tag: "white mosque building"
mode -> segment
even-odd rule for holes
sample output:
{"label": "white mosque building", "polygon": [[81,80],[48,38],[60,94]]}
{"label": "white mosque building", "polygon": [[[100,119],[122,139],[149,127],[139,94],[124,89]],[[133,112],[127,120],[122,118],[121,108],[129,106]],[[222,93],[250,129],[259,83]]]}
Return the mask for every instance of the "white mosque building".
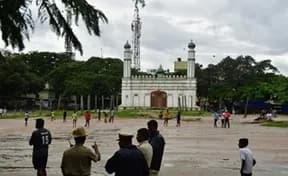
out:
{"label": "white mosque building", "polygon": [[131,75],[131,70],[132,54],[131,45],[127,42],[124,46],[124,62],[122,84],[122,90],[121,94],[122,100],[121,108],[175,108],[184,107],[190,109],[196,109],[196,86],[197,82],[195,76],[195,49],[196,45],[191,41],[188,45],[187,71],[187,75],[167,75],[163,74],[149,75]]}

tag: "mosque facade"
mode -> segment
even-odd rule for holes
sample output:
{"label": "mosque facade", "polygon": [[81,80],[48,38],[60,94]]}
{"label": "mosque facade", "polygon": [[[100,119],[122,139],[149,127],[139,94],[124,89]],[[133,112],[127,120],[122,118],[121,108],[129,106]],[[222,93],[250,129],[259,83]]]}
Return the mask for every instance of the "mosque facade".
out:
{"label": "mosque facade", "polygon": [[196,109],[196,102],[197,98],[196,95],[196,91],[197,81],[195,77],[195,49],[196,45],[191,41],[188,45],[187,71],[187,75],[168,75],[164,73],[160,73],[153,75],[132,75],[131,70],[132,54],[131,45],[127,42],[124,46],[124,54],[122,86],[121,99],[122,103],[120,107],[125,108],[177,108],[181,107],[189,109]]}

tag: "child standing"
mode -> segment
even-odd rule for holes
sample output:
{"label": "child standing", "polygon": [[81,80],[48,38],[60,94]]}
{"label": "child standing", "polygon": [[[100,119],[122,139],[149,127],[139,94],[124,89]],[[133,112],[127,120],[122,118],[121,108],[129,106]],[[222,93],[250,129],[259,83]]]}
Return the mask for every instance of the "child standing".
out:
{"label": "child standing", "polygon": [[223,114],[225,120],[224,125],[225,128],[230,128],[230,121],[231,115],[229,111],[227,109]]}
{"label": "child standing", "polygon": [[87,127],[91,126],[90,125],[91,115],[90,111],[86,111],[85,115],[84,113],[85,121],[86,121],[84,126]]}
{"label": "child standing", "polygon": [[28,125],[29,113],[27,110],[24,115],[25,121],[25,126],[27,126]]}
{"label": "child standing", "polygon": [[51,121],[55,120],[55,115],[53,109],[51,112]]}
{"label": "child standing", "polygon": [[67,113],[64,109],[63,116],[63,122],[66,122]]}
{"label": "child standing", "polygon": [[219,116],[217,112],[215,111],[213,111],[212,115],[214,122],[214,128],[217,128],[217,123]]}
{"label": "child standing", "polygon": [[181,119],[181,112],[182,111],[178,110],[176,117],[177,122],[176,127],[180,127]]}
{"label": "child standing", "polygon": [[105,111],[103,112],[104,114],[104,122],[107,123],[108,115],[109,114]]}
{"label": "child standing", "polygon": [[77,114],[75,110],[72,115],[73,124],[73,128],[76,128],[77,118]]}
{"label": "child standing", "polygon": [[165,126],[168,127],[168,121],[171,115],[171,112],[170,114],[169,109],[166,109],[166,112],[164,114],[164,128]]}
{"label": "child standing", "polygon": [[240,138],[239,141],[238,145],[240,150],[241,165],[241,169],[240,170],[241,176],[252,176],[252,171],[253,167],[256,163],[256,161],[253,157],[252,151],[247,147],[248,145],[248,139],[246,138]]}

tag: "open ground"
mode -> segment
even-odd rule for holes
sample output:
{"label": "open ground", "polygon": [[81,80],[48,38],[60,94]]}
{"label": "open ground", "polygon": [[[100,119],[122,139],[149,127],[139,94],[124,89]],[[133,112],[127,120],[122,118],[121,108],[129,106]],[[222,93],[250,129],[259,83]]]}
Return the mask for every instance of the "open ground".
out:
{"label": "open ground", "polygon": [[[161,121],[159,120],[159,129],[166,141],[166,146],[160,176],[235,176],[240,175],[239,170],[240,164],[239,153],[237,144],[240,137],[248,137],[250,142],[249,147],[252,150],[257,161],[253,175],[260,176],[288,176],[288,128],[274,128],[261,126],[258,124],[246,124],[241,122],[247,121],[251,121],[253,117],[243,119],[242,116],[233,116],[230,129],[218,128],[213,128],[212,117],[202,117],[202,121],[183,122],[180,128],[176,128],[176,120],[169,120],[169,126],[164,128]],[[28,145],[29,138],[34,128],[35,120],[29,118],[28,127],[24,127],[24,119],[0,119],[0,176],[26,176],[37,175],[32,165],[32,147]],[[106,123],[93,119],[91,125],[88,129],[89,135],[86,145],[91,146],[96,140],[103,158],[100,162],[92,164],[92,176],[108,175],[105,171],[104,167],[107,160],[118,148],[117,140],[117,131],[124,127],[128,127],[136,133],[137,128],[146,127],[147,119],[116,119],[113,124]],[[57,176],[61,175],[60,164],[63,152],[69,147],[68,139],[71,137],[72,125],[71,119],[64,123],[59,118],[53,122],[47,119],[45,125],[51,132],[54,137],[49,149],[48,167],[47,171],[49,176]],[[84,125],[84,120],[79,118],[77,126]],[[278,117],[278,119],[287,119],[287,117]],[[134,144],[137,144],[134,138]]]}

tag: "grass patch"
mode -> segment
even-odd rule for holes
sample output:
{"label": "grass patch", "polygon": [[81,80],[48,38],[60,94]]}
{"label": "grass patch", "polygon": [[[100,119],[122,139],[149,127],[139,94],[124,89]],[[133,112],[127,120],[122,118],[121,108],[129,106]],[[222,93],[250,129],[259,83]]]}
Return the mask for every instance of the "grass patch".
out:
{"label": "grass patch", "polygon": [[[41,111],[29,111],[29,117],[31,118],[44,117],[50,118],[51,116],[51,111],[47,110],[43,110]],[[24,118],[25,111],[21,112],[15,112],[11,111],[13,112],[8,112],[7,114],[3,115],[2,119],[3,118],[8,119],[19,119]],[[54,114],[56,119],[60,119],[63,118],[63,110],[58,110],[60,111],[54,111]],[[67,112],[67,119],[72,118],[73,111],[69,111],[71,110],[65,112]],[[80,111],[77,112],[78,118],[82,116],[84,116],[83,115],[85,111],[82,112]],[[91,111],[93,117],[97,116],[96,115],[95,111]]]}
{"label": "grass patch", "polygon": [[274,121],[270,122],[266,122],[260,125],[263,125],[261,126],[272,127],[277,127],[284,128],[288,128],[288,121]]}
{"label": "grass patch", "polygon": [[183,111],[182,114],[184,116],[209,116],[210,118],[211,114],[210,112],[202,111]]}
{"label": "grass patch", "polygon": [[[116,114],[116,118],[150,118],[155,119],[159,118],[159,114],[161,110],[151,109],[128,109],[124,110],[119,110]],[[200,111],[182,111],[181,116],[184,117],[191,118],[196,117],[196,118],[204,116],[210,116],[210,112]],[[49,110],[45,110],[39,111],[40,110],[36,111],[29,112],[31,118],[43,117],[44,118],[50,118],[51,116],[51,111]],[[26,112],[13,112],[9,111],[3,118],[12,119],[24,119],[24,113]],[[62,119],[63,117],[63,112],[65,111],[61,110],[57,111],[55,109],[54,114],[56,119]],[[172,114],[170,118],[175,118],[178,110],[170,109],[169,110]],[[82,117],[86,111],[77,111],[77,115],[79,119]],[[99,113],[94,111],[96,110],[91,110],[92,116],[93,118],[97,118]],[[73,111],[71,110],[67,111],[67,119],[73,118],[72,117],[72,115]],[[106,111],[110,116],[110,111],[108,110],[101,110],[101,117],[103,117],[103,111]],[[165,111],[164,109],[163,112]]]}
{"label": "grass patch", "polygon": [[139,114],[140,112],[139,111],[131,110],[121,110],[119,111],[115,114],[119,117],[123,117],[121,118],[125,117],[126,119],[126,117],[131,118],[136,118],[140,116]]}
{"label": "grass patch", "polygon": [[[117,116],[121,118],[121,117],[130,118],[159,118],[159,114],[161,110],[155,110],[151,109],[143,110],[134,110],[131,109],[127,110],[119,110],[116,114]],[[210,114],[209,112],[199,111],[182,111],[181,115],[184,116],[196,117],[203,116],[210,116]],[[172,114],[170,118],[175,118],[177,113],[177,110],[171,110],[173,109],[169,110],[171,113]],[[163,112],[165,111],[164,109]]]}

